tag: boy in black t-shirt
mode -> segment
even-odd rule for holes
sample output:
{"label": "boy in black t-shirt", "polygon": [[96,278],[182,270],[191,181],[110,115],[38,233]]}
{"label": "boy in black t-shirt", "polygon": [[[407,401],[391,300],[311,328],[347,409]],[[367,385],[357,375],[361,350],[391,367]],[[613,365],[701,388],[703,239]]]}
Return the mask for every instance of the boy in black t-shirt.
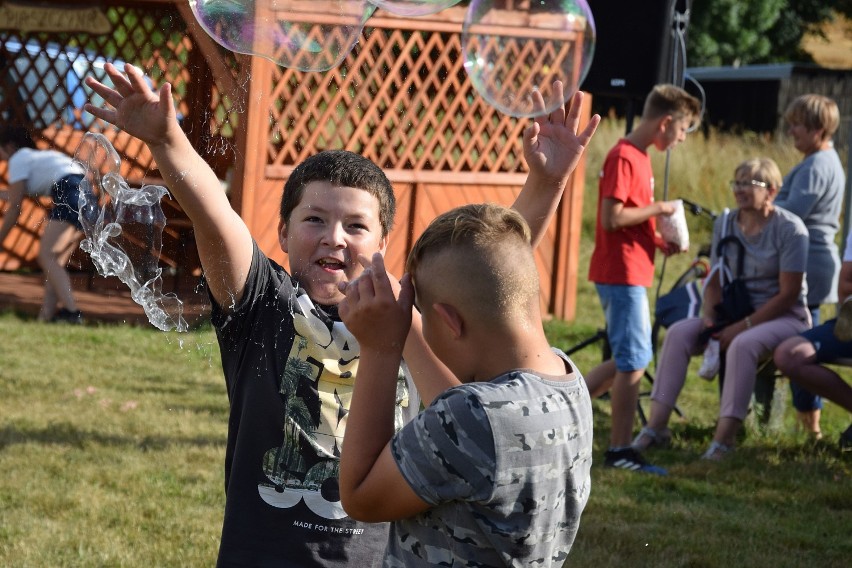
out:
{"label": "boy in black t-shirt", "polygon": [[[115,87],[111,89],[90,76],[85,81],[112,109],[86,105],[86,110],[146,142],[169,189],[193,223],[198,250],[213,305],[213,320],[219,342],[231,409],[225,462],[226,502],[218,565],[333,566],[373,566],[380,562],[387,539],[387,524],[356,523],[341,510],[337,480],[342,439],[359,359],[358,343],[339,320],[340,284],[355,279],[363,269],[357,258],[385,252],[395,210],[393,189],[381,169],[367,159],[346,151],[325,151],[307,159],[294,170],[284,187],[278,233],[281,249],[288,254],[290,274],[259,251],[245,223],[232,208],[213,171],[194,150],[177,122],[169,84],[154,92],[138,69],[127,64],[124,75],[108,63],[105,68]],[[596,116],[581,135],[576,135],[581,94],[576,96],[571,114],[554,112],[559,120],[537,121],[525,131],[524,146],[531,173],[516,205],[540,237],[599,120]],[[415,392],[402,367],[397,375],[396,426],[419,409],[418,393],[427,403],[457,380],[430,353],[415,321],[403,355],[418,388]]]}

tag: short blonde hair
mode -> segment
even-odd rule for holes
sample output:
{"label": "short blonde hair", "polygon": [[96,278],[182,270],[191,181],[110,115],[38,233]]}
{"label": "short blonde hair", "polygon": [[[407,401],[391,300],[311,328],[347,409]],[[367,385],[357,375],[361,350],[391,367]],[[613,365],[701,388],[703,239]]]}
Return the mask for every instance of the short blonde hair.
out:
{"label": "short blonde hair", "polygon": [[[450,297],[480,320],[497,324],[518,317],[529,317],[538,304],[540,292],[538,274],[530,242],[530,229],[522,216],[516,210],[493,204],[472,204],[456,208],[437,217],[417,240],[407,259],[406,270],[412,276],[419,301],[430,303],[439,296]],[[428,274],[420,270],[427,265],[430,270]]]}
{"label": "short blonde hair", "polygon": [[785,122],[793,124],[801,124],[810,130],[824,129],[823,140],[829,140],[838,129],[840,122],[839,108],[835,101],[825,96],[817,94],[805,94],[794,99],[787,108],[784,114]]}
{"label": "short blonde hair", "polygon": [[679,118],[693,118],[697,124],[701,113],[701,104],[699,100],[678,86],[671,84],[661,84],[655,86],[645,99],[642,118],[654,119],[669,115]]}
{"label": "short blonde hair", "polygon": [[782,186],[783,177],[777,164],[774,160],[764,157],[759,157],[747,160],[738,165],[735,170],[735,176],[744,174],[754,180],[764,182],[768,184],[773,188],[778,189]]}

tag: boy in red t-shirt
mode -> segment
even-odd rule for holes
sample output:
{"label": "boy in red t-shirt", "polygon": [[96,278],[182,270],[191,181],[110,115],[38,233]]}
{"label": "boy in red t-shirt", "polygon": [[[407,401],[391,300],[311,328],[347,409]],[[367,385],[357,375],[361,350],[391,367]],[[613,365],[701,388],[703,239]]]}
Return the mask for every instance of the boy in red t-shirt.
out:
{"label": "boy in red t-shirt", "polygon": [[665,470],[649,464],[630,446],[640,381],[653,356],[650,317],[646,288],[652,284],[654,276],[654,255],[657,248],[667,255],[677,252],[677,247],[664,241],[656,231],[655,216],[672,214],[675,208],[671,202],[654,202],[654,177],[648,149],[652,145],[660,151],[669,150],[682,141],[700,116],[700,101],[675,85],[656,85],[646,99],[642,117],[636,128],[614,146],[607,155],[600,175],[599,198],[594,250],[590,265],[589,279],[594,282],[605,314],[608,338],[614,358],[591,370],[586,377],[592,396],[598,396],[610,389],[612,422],[610,445],[605,455],[605,466],[665,475]]}

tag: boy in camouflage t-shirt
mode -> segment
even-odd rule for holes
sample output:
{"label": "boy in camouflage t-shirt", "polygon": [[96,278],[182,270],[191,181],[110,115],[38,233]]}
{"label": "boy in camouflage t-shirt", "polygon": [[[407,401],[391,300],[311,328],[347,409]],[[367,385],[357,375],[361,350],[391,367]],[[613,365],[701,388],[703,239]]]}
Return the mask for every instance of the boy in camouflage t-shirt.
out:
{"label": "boy in camouflage t-shirt", "polygon": [[[361,344],[361,368],[350,411],[341,464],[341,500],[349,516],[366,521],[393,520],[384,565],[402,567],[448,565],[507,566],[554,566],[563,564],[572,545],[590,489],[592,422],[590,397],[583,378],[567,356],[549,346],[541,322],[538,277],[527,225],[516,211],[495,205],[468,205],[438,217],[419,238],[410,255],[397,301],[379,254],[364,275],[345,289],[347,297],[340,306],[341,317]],[[396,435],[384,409],[392,408],[394,364],[408,331],[415,288],[424,336],[432,351],[463,384],[447,390]]]}

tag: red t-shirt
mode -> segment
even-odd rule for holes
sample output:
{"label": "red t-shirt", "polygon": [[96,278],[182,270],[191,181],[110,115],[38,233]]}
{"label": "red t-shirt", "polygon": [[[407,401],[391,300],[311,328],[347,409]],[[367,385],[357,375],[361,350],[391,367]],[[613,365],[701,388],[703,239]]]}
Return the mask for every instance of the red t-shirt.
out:
{"label": "red t-shirt", "polygon": [[609,198],[619,201],[626,207],[646,207],[654,201],[654,178],[649,154],[622,138],[608,153],[600,173],[598,206],[595,237],[595,247],[590,262],[589,279],[596,283],[650,287],[654,279],[655,221],[654,217],[642,223],[611,232],[604,231],[601,222],[601,209],[604,199]]}

